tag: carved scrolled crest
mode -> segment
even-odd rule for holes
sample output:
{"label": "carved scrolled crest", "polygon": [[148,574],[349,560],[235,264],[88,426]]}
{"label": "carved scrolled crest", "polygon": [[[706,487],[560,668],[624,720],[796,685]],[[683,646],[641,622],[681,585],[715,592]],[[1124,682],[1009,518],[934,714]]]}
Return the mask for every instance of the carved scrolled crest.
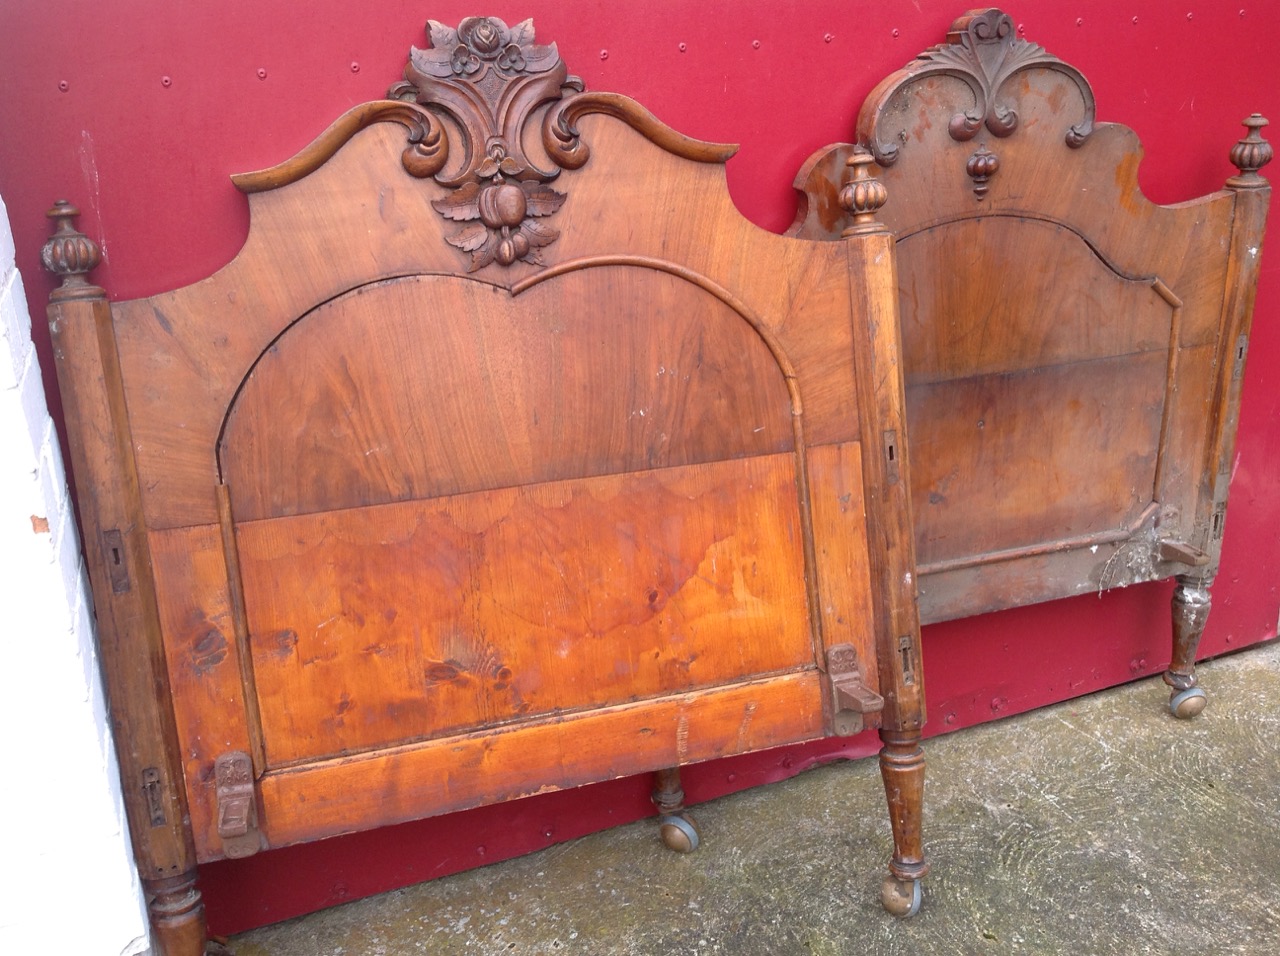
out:
{"label": "carved scrolled crest", "polygon": [[[495,17],[468,17],[456,29],[435,21],[428,21],[429,49],[411,48],[404,80],[391,88],[388,96],[447,113],[455,122],[460,135],[461,163],[447,175],[439,174],[445,163],[416,168],[407,149],[403,164],[412,175],[429,176],[454,192],[431,205],[445,218],[464,225],[445,240],[472,257],[467,270],[474,271],[495,261],[506,267],[517,260],[539,263],[538,250],[558,239],[558,231],[540,220],[557,212],[566,197],[546,185],[560,174],[560,167],[542,168],[524,150],[524,130],[537,109],[583,89],[580,79],[569,76],[554,44],[537,44],[532,19],[511,27]],[[442,144],[430,154],[449,153],[448,135],[441,135]]]}
{"label": "carved scrolled crest", "polygon": [[[455,29],[433,20],[426,25],[431,45],[425,49],[412,48],[403,79],[389,90],[388,97],[429,114],[445,114],[454,121],[460,142],[451,145],[446,130],[432,127],[411,141],[402,158],[405,169],[417,177],[431,177],[454,192],[431,204],[443,217],[463,225],[445,240],[471,257],[468,272],[496,262],[505,267],[518,260],[538,264],[540,249],[556,241],[560,232],[544,221],[559,209],[567,197],[548,185],[564,171],[584,167],[591,154],[576,125],[586,114],[604,114],[622,121],[658,145],[682,157],[702,162],[724,162],[737,148],[693,140],[670,129],[629,98],[612,93],[586,93],[580,78],[569,75],[555,44],[536,43],[532,19],[510,26],[496,17],[468,17]],[[544,108],[540,141],[552,165],[545,168],[525,151],[525,131],[536,113]],[[447,175],[442,173],[450,156],[454,161]]]}
{"label": "carved scrolled crest", "polygon": [[898,158],[900,144],[883,138],[879,127],[886,110],[904,89],[930,77],[945,76],[957,79],[968,86],[973,96],[973,107],[956,112],[948,121],[949,135],[958,142],[970,141],[984,128],[998,139],[1012,135],[1019,127],[1019,115],[1000,95],[1010,78],[1032,68],[1057,72],[1071,80],[1080,93],[1084,116],[1066,133],[1066,144],[1073,149],[1082,145],[1094,129],[1095,103],[1091,88],[1078,70],[1046,52],[1042,46],[1018,37],[1012,18],[997,8],[971,11],[954,22],[945,42],[927,50],[879,87],[867,104],[871,112],[862,115],[859,134],[881,166],[891,166]]}

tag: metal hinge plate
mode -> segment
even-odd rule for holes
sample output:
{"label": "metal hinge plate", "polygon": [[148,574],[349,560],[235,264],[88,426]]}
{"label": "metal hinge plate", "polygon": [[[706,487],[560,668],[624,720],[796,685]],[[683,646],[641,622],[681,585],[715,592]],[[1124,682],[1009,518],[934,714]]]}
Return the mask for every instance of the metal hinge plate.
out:
{"label": "metal hinge plate", "polygon": [[864,682],[858,663],[855,648],[850,644],[841,644],[830,647],[827,652],[827,677],[830,682],[834,707],[832,726],[833,733],[840,736],[848,736],[858,733],[867,728],[879,726],[879,714],[884,705],[884,700]]}
{"label": "metal hinge plate", "polygon": [[258,828],[256,799],[252,763],[248,754],[237,750],[220,754],[215,761],[216,795],[218,831],[226,858],[236,859],[253,855],[262,848],[262,839]]}

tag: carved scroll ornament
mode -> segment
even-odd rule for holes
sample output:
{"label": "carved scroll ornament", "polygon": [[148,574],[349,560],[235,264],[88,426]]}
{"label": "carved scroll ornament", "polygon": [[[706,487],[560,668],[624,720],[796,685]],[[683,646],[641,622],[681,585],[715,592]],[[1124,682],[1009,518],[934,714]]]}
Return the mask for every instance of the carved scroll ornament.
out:
{"label": "carved scroll ornament", "polygon": [[885,109],[903,88],[930,77],[949,76],[964,82],[973,93],[973,107],[954,114],[947,125],[951,138],[962,143],[973,139],[983,128],[998,139],[1012,135],[1018,128],[1019,114],[1001,98],[1001,91],[1012,77],[1030,69],[1044,69],[1058,72],[1070,79],[1080,92],[1084,115],[1066,134],[1066,144],[1074,149],[1082,145],[1094,129],[1095,103],[1091,88],[1078,70],[1046,52],[1042,46],[1018,37],[1011,17],[996,8],[968,12],[953,23],[946,42],[927,50],[887,81],[872,97],[874,112],[864,119],[863,136],[879,165],[888,167],[898,160],[899,143],[883,140],[879,128]]}
{"label": "carved scroll ornament", "polygon": [[536,44],[532,19],[510,27],[495,17],[468,17],[455,29],[435,21],[428,21],[429,49],[412,48],[404,80],[391,88],[389,98],[407,100],[447,113],[459,126],[464,153],[460,167],[448,176],[417,168],[407,150],[404,165],[412,175],[436,175],[437,181],[455,192],[431,204],[444,218],[465,224],[446,241],[471,256],[469,272],[496,261],[505,267],[517,260],[539,263],[538,249],[557,240],[559,231],[538,220],[556,213],[566,197],[547,185],[561,170],[540,168],[526,154],[521,137],[531,112],[572,92],[582,92],[582,81],[569,76],[555,45]]}
{"label": "carved scroll ornament", "polygon": [[[617,118],[666,150],[698,162],[724,162],[737,148],[693,140],[670,129],[629,98],[615,94],[585,92],[581,79],[569,75],[555,44],[537,44],[532,19],[512,26],[495,17],[468,17],[454,29],[436,21],[428,21],[429,49],[411,49],[403,80],[392,87],[387,95],[430,118],[411,137],[401,161],[410,175],[432,178],[454,192],[431,204],[444,218],[464,224],[445,240],[471,257],[467,271],[475,271],[495,262],[506,267],[518,260],[538,264],[540,249],[556,241],[560,232],[545,221],[565,203],[566,196],[547,185],[565,171],[585,166],[591,154],[576,126],[580,117],[597,112]],[[553,165],[545,168],[525,151],[525,131],[535,113],[543,108],[540,143]],[[455,121],[463,159],[446,173],[451,147],[448,130],[435,117],[441,113]]]}

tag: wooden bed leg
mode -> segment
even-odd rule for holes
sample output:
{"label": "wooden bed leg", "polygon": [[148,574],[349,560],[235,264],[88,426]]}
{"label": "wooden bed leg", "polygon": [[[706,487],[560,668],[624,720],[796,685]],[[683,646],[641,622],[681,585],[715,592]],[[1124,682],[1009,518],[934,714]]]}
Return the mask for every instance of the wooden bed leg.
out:
{"label": "wooden bed leg", "polygon": [[196,872],[193,870],[180,876],[143,881],[144,890],[148,898],[148,908],[159,956],[205,956],[208,937],[202,897],[196,883]]}
{"label": "wooden bed leg", "polygon": [[890,873],[882,886],[882,904],[894,916],[911,917],[919,911],[922,901],[922,880],[930,868],[924,859],[921,833],[925,763],[918,730],[898,731],[881,729],[880,735],[884,745],[880,753],[879,761],[887,799],[894,843],[894,853],[889,865]]}
{"label": "wooden bed leg", "polygon": [[1199,687],[1195,671],[1196,654],[1211,608],[1210,588],[1213,581],[1213,573],[1177,575],[1172,601],[1172,622],[1173,644],[1170,668],[1163,674],[1163,680],[1171,687],[1170,708],[1175,717],[1188,720],[1202,712],[1207,702],[1206,693]]}
{"label": "wooden bed leg", "polygon": [[51,292],[48,316],[68,433],[71,469],[77,480],[79,526],[94,599],[96,635],[134,857],[147,895],[158,956],[205,956],[206,926],[200,893],[196,887],[196,856],[185,789],[183,760],[174,715],[139,482],[110,305],[103,289],[86,278],[102,258],[97,244],[74,228],[79,209],[61,200],[46,214],[57,226],[41,252],[46,269],[61,277],[61,285]]}
{"label": "wooden bed leg", "polygon": [[652,799],[660,815],[660,836],[664,844],[674,852],[689,853],[697,849],[701,841],[695,820],[684,809],[684,793],[681,786],[679,766],[655,771],[655,788],[652,794]]}

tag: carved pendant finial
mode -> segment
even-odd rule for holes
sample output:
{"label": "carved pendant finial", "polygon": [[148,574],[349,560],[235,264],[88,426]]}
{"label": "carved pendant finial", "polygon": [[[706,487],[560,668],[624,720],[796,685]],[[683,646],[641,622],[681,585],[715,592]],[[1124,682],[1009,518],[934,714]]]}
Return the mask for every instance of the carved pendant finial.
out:
{"label": "carved pendant finial", "polygon": [[841,233],[843,237],[887,230],[876,218],[877,211],[884,206],[888,198],[887,190],[881,181],[872,177],[870,169],[875,160],[868,151],[859,147],[845,164],[853,170],[853,177],[843,185],[839,195],[840,206],[853,216],[853,223]]}
{"label": "carved pendant finial", "polygon": [[974,182],[974,192],[978,202],[983,200],[989,188],[989,180],[998,172],[1000,164],[998,155],[988,150],[985,144],[980,144],[978,150],[969,158],[966,168],[969,175]]}
{"label": "carved pendant finial", "polygon": [[1262,129],[1269,124],[1268,120],[1260,114],[1255,113],[1242,121],[1248,131],[1247,135],[1233,146],[1230,152],[1230,161],[1239,169],[1239,175],[1228,180],[1228,185],[1238,188],[1258,188],[1266,185],[1267,181],[1259,175],[1259,170],[1269,163],[1273,157],[1273,146],[1262,137]]}
{"label": "carved pendant finial", "polygon": [[101,252],[98,245],[75,228],[74,221],[81,211],[67,200],[59,200],[45,214],[56,223],[55,232],[42,247],[41,258],[46,269],[62,277],[62,285],[52,294],[58,298],[71,298],[87,295],[101,295],[101,290],[87,281],[86,276],[101,262]]}
{"label": "carved pendant finial", "polygon": [[[443,176],[444,161],[417,171],[406,152],[405,167],[415,175],[431,175],[455,192],[431,204],[444,218],[466,224],[445,240],[472,257],[467,271],[475,271],[494,262],[507,267],[517,260],[540,263],[538,250],[558,239],[559,231],[538,220],[556,213],[566,196],[545,185],[560,174],[560,168],[542,169],[525,152],[524,133],[531,114],[541,106],[561,99],[568,92],[582,92],[582,81],[569,76],[554,44],[536,44],[532,19],[511,27],[494,17],[468,17],[454,29],[436,21],[427,22],[431,48],[411,50],[404,80],[391,88],[389,96],[445,111],[457,122],[464,143],[460,167]],[[441,133],[442,143],[432,146],[431,157],[450,152],[446,134]]]}

